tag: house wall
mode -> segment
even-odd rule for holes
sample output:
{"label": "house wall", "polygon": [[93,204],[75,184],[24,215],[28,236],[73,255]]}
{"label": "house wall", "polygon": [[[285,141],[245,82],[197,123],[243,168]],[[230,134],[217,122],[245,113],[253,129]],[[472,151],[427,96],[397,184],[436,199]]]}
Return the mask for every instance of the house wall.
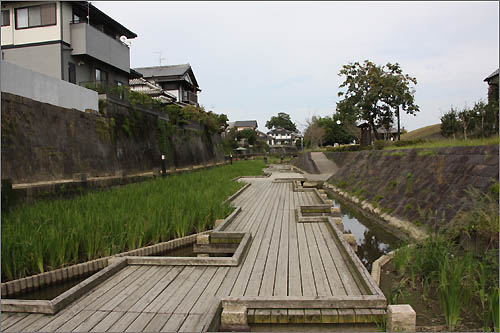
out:
{"label": "house wall", "polygon": [[98,96],[96,92],[67,82],[62,80],[53,78],[43,74],[3,61],[1,67],[1,84],[2,92],[10,93],[53,105],[83,111],[87,109],[98,110]]}
{"label": "house wall", "polygon": [[4,60],[11,63],[46,75],[54,78],[61,79],[61,44],[57,43],[55,44],[33,46],[18,48],[2,49],[3,59]]}
{"label": "house wall", "polygon": [[51,41],[61,40],[61,7],[60,3],[56,3],[56,24],[50,26],[29,28],[25,29],[15,29],[15,8],[20,8],[38,5],[48,2],[15,2],[17,3],[2,2],[2,9],[10,9],[10,26],[5,27],[1,27],[1,46],[10,45],[19,45]]}

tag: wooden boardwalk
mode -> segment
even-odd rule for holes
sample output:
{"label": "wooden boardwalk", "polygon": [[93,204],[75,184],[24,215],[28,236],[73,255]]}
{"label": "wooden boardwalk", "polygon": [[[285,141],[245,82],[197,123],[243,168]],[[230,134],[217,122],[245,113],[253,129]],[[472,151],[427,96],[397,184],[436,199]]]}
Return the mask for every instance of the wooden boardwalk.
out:
{"label": "wooden boardwalk", "polygon": [[241,212],[228,227],[226,231],[251,232],[252,242],[240,266],[173,266],[129,265],[57,314],[53,315],[14,313],[2,313],[1,331],[12,332],[22,331],[101,332],[193,332],[206,330],[211,319],[208,313],[212,313],[222,297],[253,296],[257,297],[286,296],[302,297],[323,296],[354,296],[371,294],[350,265],[341,254],[338,243],[334,241],[326,223],[296,223],[296,209],[301,205],[321,204],[314,192],[294,192],[292,182],[272,182],[277,177],[301,177],[299,174],[274,173],[270,178],[249,178],[244,180],[253,184],[234,200],[234,205],[242,208]]}

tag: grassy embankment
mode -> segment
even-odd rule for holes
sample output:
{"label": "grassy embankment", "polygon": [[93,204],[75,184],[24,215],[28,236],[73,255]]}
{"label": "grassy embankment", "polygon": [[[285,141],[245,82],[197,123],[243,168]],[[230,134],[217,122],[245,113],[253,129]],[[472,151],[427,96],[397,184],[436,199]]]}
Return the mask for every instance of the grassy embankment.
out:
{"label": "grassy embankment", "polygon": [[1,264],[3,281],[15,279],[77,263],[130,250],[213,228],[214,221],[227,216],[233,209],[227,204],[222,204],[225,199],[242,187],[242,183],[231,181],[234,177],[246,175],[260,175],[265,165],[261,159],[252,161],[239,161],[233,164],[206,170],[174,175],[103,191],[86,194],[76,198],[65,200],[41,201],[29,206],[22,206],[9,213],[2,213],[2,253]]}
{"label": "grassy embankment", "polygon": [[398,145],[391,145],[383,147],[385,150],[404,149],[422,148],[433,149],[448,147],[476,146],[493,145],[499,145],[499,139],[498,135],[486,138],[480,138],[464,140],[460,139],[448,139],[428,141],[416,142],[409,142],[405,146],[405,141],[402,140]]}
{"label": "grassy embankment", "polygon": [[[414,301],[407,296],[418,294],[427,303],[437,299],[449,330],[464,329],[476,329],[482,326],[484,331],[499,331],[499,220],[498,181],[486,194],[473,189],[468,192],[475,204],[473,209],[460,212],[450,223],[421,244],[414,247],[403,247],[398,250],[394,258],[394,265],[398,273],[397,284],[385,292],[390,303],[408,302],[411,306]],[[466,327],[460,326],[467,319]]]}

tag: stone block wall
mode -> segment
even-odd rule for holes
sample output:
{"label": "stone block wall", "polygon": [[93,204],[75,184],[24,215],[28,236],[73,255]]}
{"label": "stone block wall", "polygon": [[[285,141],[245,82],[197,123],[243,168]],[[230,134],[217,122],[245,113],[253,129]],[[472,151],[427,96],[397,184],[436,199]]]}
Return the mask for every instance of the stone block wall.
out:
{"label": "stone block wall", "polygon": [[434,149],[381,150],[377,151],[343,152],[334,152],[326,153],[327,157],[334,161],[340,168],[330,180],[334,185],[348,191],[357,197],[369,201],[389,214],[412,222],[418,225],[427,225],[433,228],[449,222],[457,213],[461,209],[469,209],[472,204],[466,191],[472,187],[484,192],[488,191],[491,185],[497,181],[499,176],[499,146],[477,146],[475,147],[453,147]]}
{"label": "stone block wall", "polygon": [[[155,115],[133,110],[129,107],[107,100],[104,114],[87,113],[72,109],[67,109],[16,95],[2,92],[2,122],[2,150],[1,154],[2,166],[1,171],[2,179],[11,179],[13,184],[65,179],[71,179],[74,173],[86,173],[90,176],[109,176],[122,169],[128,174],[154,170],[162,167],[157,132],[158,119]],[[224,156],[217,148],[220,143],[220,135],[207,135],[199,124],[191,124],[185,128],[177,128],[169,138],[170,142],[167,154],[168,168],[173,166],[180,167],[203,164],[207,162],[222,161]]]}

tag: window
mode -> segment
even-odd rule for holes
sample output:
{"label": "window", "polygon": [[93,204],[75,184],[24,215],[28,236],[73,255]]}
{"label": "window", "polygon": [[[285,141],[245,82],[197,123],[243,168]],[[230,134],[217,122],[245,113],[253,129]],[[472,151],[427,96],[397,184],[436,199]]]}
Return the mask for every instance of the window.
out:
{"label": "window", "polygon": [[10,26],[10,11],[8,10],[2,10],[2,25],[0,26]]}
{"label": "window", "polygon": [[56,25],[56,6],[54,2],[49,4],[44,4],[42,5],[15,9],[16,29],[20,29],[36,27],[52,25]]}
{"label": "window", "polygon": [[69,62],[68,64],[69,80],[70,83],[76,84],[76,65],[73,63]]}
{"label": "window", "polygon": [[95,71],[95,80],[98,82],[107,82],[107,72],[104,71],[100,69],[96,68]]}

